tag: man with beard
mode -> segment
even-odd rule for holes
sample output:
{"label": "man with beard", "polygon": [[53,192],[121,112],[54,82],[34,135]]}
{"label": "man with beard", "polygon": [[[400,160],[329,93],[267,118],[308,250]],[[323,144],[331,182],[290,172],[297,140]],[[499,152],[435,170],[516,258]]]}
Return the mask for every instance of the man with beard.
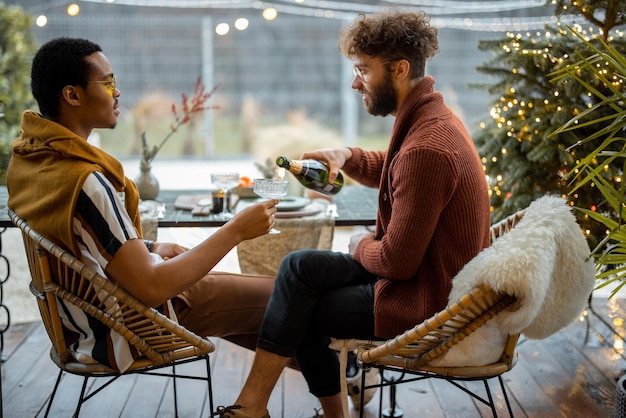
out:
{"label": "man with beard", "polygon": [[282,261],[263,321],[253,364],[245,385],[233,406],[219,409],[222,417],[268,417],[267,404],[273,388],[289,358],[295,356],[312,393],[319,398],[326,418],[342,418],[338,354],[328,347],[331,338],[385,339],[394,337],[445,307],[453,278],[462,267],[489,244],[490,211],[486,180],[478,154],[463,124],[444,103],[442,95],[434,90],[435,79],[425,75],[425,62],[438,51],[437,31],[425,14],[392,11],[372,16],[359,16],[355,22],[342,30],[339,42],[340,51],[355,64],[352,88],[362,94],[364,104],[369,114],[396,117],[387,151],[368,151],[358,148],[325,149],[305,153],[300,157],[321,160],[329,166],[331,182],[341,169],[352,178],[367,186],[379,188],[379,203],[375,233],[361,233],[351,237],[348,254],[316,250],[304,250],[291,253]]}

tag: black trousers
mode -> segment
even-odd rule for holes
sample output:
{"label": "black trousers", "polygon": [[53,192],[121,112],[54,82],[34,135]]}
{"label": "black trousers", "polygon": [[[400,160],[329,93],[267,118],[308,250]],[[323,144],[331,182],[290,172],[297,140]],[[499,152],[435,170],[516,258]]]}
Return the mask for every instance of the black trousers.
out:
{"label": "black trousers", "polygon": [[289,254],[282,261],[264,317],[257,347],[285,357],[295,357],[313,395],[318,397],[335,395],[340,392],[338,353],[328,347],[330,337],[341,338],[374,339],[374,285],[378,277],[367,271],[348,254],[321,250],[301,250]]}

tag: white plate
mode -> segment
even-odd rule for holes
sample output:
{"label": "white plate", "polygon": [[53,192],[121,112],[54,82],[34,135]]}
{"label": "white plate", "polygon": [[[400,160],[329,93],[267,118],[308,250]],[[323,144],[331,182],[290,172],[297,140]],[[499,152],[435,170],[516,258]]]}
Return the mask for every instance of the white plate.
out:
{"label": "white plate", "polygon": [[275,214],[277,219],[286,218],[293,218],[310,216],[315,215],[319,213],[326,207],[318,202],[314,202],[300,209],[292,211],[279,211]]}
{"label": "white plate", "polygon": [[287,196],[282,198],[278,205],[276,206],[277,210],[281,212],[288,211],[296,211],[305,207],[310,203],[310,199],[302,197],[293,197]]}

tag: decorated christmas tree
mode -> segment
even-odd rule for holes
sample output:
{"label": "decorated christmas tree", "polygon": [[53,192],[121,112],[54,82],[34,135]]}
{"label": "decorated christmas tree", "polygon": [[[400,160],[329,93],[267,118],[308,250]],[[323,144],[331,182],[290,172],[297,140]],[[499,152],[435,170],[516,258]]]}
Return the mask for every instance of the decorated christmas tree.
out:
{"label": "decorated christmas tree", "polygon": [[[484,121],[474,138],[489,179],[493,222],[497,221],[510,214],[529,205],[532,200],[549,193],[561,195],[568,198],[573,206],[601,211],[605,201],[593,183],[584,185],[573,194],[568,194],[576,185],[577,177],[570,172],[580,156],[585,156],[598,145],[576,143],[602,127],[596,124],[554,136],[553,132],[572,118],[592,106],[598,99],[582,85],[565,78],[557,79],[552,73],[579,60],[583,56],[593,55],[593,50],[572,33],[566,26],[570,27],[587,39],[599,38],[626,54],[626,40],[624,36],[626,21],[626,0],[584,1],[555,0],[547,3],[555,6],[556,21],[542,30],[507,33],[505,39],[481,41],[478,48],[495,53],[493,59],[477,69],[494,77],[496,83],[479,86],[497,98],[491,104],[490,119]],[[592,242],[598,242],[606,229],[583,214],[579,214],[580,223]],[[611,182],[621,183],[623,167],[606,165],[602,175]],[[607,88],[590,74],[587,82],[601,91]],[[596,112],[593,119],[602,119]]]}

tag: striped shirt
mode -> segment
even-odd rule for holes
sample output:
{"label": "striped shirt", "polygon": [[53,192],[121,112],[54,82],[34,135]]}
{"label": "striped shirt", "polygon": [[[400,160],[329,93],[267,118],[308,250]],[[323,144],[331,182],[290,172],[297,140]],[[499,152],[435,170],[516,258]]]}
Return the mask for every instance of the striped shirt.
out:
{"label": "striped shirt", "polygon": [[[86,179],[80,191],[75,210],[73,229],[80,251],[79,259],[89,267],[106,277],[105,268],[116,253],[126,241],[140,238],[124,206],[124,196],[116,192],[113,186],[102,173],[93,172]],[[71,352],[79,362],[88,363],[98,362],[120,371],[126,370],[138,355],[135,349],[120,335],[72,304],[59,300],[59,312],[66,329],[66,341]],[[153,254],[153,257],[161,258],[157,255]]]}

